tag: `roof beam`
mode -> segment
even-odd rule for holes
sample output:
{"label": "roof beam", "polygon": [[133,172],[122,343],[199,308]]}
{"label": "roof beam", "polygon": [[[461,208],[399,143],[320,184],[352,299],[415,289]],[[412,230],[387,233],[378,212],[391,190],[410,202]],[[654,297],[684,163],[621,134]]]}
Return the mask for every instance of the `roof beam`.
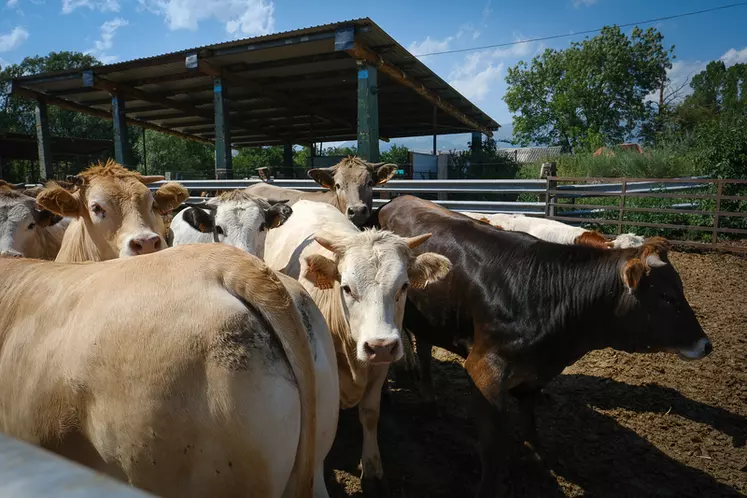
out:
{"label": "roof beam", "polygon": [[232,73],[223,70],[219,67],[213,65],[207,61],[198,59],[197,53],[192,56],[187,57],[186,63],[188,68],[195,68],[204,74],[216,77],[220,77],[229,82],[249,89],[261,95],[267,96],[273,99],[280,105],[286,107],[294,108],[306,114],[313,114],[317,116],[344,126],[354,129],[353,124],[337,117],[316,106],[302,102],[298,97],[285,92],[276,91],[262,86],[244,77],[239,77]]}
{"label": "roof beam", "polygon": [[352,48],[347,49],[346,52],[356,59],[365,61],[377,67],[381,72],[385,74],[394,81],[413,90],[427,100],[438,107],[449,115],[459,120],[473,130],[478,131],[492,137],[492,131],[484,127],[461,111],[427,88],[421,83],[407,75],[404,71],[387,62],[380,56],[363,45],[358,41],[354,41]]}
{"label": "roof beam", "polygon": [[[41,93],[36,91],[21,87],[11,83],[11,94],[16,95],[33,100],[44,100],[48,103],[64,109],[73,111],[109,120],[113,119],[112,114],[106,111],[95,109],[69,101]],[[166,128],[147,122],[131,118],[126,118],[127,125],[128,124],[163,133],[187,140],[199,142],[211,145],[215,145],[211,140],[193,135],[191,135]]]}

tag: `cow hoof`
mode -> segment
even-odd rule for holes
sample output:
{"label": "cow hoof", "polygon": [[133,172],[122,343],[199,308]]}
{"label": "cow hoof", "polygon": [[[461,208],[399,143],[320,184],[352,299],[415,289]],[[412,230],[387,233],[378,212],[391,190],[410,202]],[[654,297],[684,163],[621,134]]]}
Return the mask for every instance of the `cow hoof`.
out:
{"label": "cow hoof", "polygon": [[361,485],[364,496],[374,498],[389,498],[389,490],[387,482],[385,478],[379,478],[375,476],[369,477],[365,475],[361,477]]}

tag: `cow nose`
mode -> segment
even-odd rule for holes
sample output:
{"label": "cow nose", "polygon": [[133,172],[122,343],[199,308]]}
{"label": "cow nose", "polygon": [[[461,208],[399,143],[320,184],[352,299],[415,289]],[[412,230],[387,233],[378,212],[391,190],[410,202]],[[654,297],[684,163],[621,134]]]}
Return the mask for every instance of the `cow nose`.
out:
{"label": "cow nose", "polygon": [[159,251],[161,247],[161,238],[155,234],[132,238],[129,244],[132,251],[138,255],[147,254]]}
{"label": "cow nose", "polygon": [[360,206],[351,206],[347,208],[347,216],[349,220],[356,224],[358,224],[366,221],[368,214],[368,207],[364,205]]}
{"label": "cow nose", "polygon": [[369,340],[364,343],[364,351],[370,363],[389,363],[395,360],[400,342],[395,338],[392,339],[375,339]]}

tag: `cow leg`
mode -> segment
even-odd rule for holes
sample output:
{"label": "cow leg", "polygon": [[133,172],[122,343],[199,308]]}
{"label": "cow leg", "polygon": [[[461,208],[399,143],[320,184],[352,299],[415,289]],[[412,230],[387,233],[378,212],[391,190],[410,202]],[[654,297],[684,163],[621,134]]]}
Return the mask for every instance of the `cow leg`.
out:
{"label": "cow leg", "polygon": [[540,393],[540,389],[523,388],[518,388],[510,392],[517,400],[522,422],[524,438],[525,438],[524,445],[530,450],[532,458],[537,462],[541,461],[539,441],[536,424],[535,407]]}
{"label": "cow leg", "polygon": [[421,376],[420,383],[421,394],[425,402],[429,404],[435,404],[436,400],[432,377],[431,374],[432,352],[432,345],[422,340],[417,340],[417,352],[420,365],[420,372]]}
{"label": "cow leg", "polygon": [[465,366],[477,390],[474,395],[475,411],[479,439],[478,446],[481,462],[481,476],[476,497],[481,498],[496,498],[499,486],[499,478],[503,477],[501,470],[505,468],[507,441],[506,423],[508,419],[505,408],[505,391],[503,387],[506,371],[502,362],[494,353],[486,353],[484,349],[476,347],[468,355]]}
{"label": "cow leg", "polygon": [[377,431],[380,412],[380,403],[382,386],[387,377],[388,365],[370,366],[368,381],[365,392],[359,404],[359,418],[363,431],[363,439],[361,464],[362,468],[361,483],[365,496],[372,496],[383,497],[388,496],[388,489],[385,481],[377,437]]}

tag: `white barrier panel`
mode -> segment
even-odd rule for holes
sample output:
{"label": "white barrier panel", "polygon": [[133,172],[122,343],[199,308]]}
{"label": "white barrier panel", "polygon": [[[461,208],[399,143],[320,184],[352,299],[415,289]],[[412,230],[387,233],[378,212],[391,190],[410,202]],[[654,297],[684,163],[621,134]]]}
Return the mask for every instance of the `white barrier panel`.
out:
{"label": "white barrier panel", "polygon": [[40,448],[7,436],[0,433],[0,497],[5,498],[151,498],[155,496],[146,493]]}

